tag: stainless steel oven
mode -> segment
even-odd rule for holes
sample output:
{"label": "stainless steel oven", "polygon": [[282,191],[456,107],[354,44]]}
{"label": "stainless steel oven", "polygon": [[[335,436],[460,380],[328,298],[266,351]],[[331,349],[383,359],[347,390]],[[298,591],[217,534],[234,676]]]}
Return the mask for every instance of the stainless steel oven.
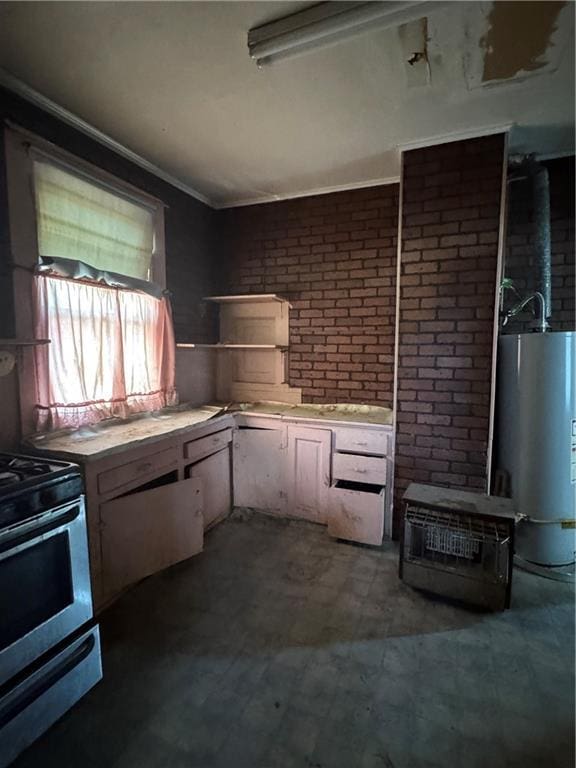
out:
{"label": "stainless steel oven", "polygon": [[0,768],[7,768],[14,759],[63,715],[91,688],[102,678],[99,633],[96,625],[69,639],[16,678],[10,686],[0,687]]}
{"label": "stainless steel oven", "polygon": [[13,677],[37,658],[84,624],[92,617],[92,605],[84,504],[84,496],[75,500],[0,530],[0,678],[0,685]]}
{"label": "stainless steel oven", "polygon": [[5,768],[26,747],[47,729],[102,678],[98,627],[92,622],[92,606],[83,483],[78,466],[57,460],[0,454],[0,768]]}

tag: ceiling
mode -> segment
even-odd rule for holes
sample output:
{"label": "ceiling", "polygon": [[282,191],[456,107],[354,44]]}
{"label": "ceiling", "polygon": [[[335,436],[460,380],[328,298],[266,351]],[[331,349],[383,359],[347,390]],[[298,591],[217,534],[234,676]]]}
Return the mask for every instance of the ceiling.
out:
{"label": "ceiling", "polygon": [[247,54],[246,35],[249,28],[311,5],[292,2],[0,2],[0,68],[198,192],[218,207],[387,181],[399,175],[399,148],[432,139],[463,136],[512,124],[512,150],[550,155],[574,152],[574,3],[523,3],[455,2],[430,14],[427,25],[427,58],[418,77],[407,63],[406,37],[396,29],[375,31],[259,69]]}

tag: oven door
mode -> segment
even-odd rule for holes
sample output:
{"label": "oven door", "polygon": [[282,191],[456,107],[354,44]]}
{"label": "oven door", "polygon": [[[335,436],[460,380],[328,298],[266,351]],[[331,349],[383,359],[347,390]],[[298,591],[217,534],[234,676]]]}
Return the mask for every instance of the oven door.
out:
{"label": "oven door", "polygon": [[91,618],[92,607],[84,501],[83,495],[76,500],[0,532],[0,665],[0,686]]}

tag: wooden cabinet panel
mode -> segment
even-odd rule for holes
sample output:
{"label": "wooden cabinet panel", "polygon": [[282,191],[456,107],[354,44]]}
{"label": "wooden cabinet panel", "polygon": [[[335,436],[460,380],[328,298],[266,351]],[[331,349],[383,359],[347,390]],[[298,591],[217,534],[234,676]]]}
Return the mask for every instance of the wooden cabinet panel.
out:
{"label": "wooden cabinet panel", "polygon": [[140,459],[121,465],[100,473],[97,479],[98,491],[103,494],[113,491],[136,481],[143,482],[158,476],[168,469],[177,465],[178,457],[178,447],[171,447],[164,450],[147,455]]}
{"label": "wooden cabinet panel", "polygon": [[381,545],[383,536],[385,488],[377,486],[363,486],[358,483],[338,483],[330,488],[329,499],[329,506],[327,518],[329,534],[334,537],[366,544]]}
{"label": "wooden cabinet panel", "polygon": [[276,429],[240,428],[236,431],[234,440],[233,463],[233,489],[234,507],[251,507],[280,514],[285,510],[286,503],[284,466],[285,462],[285,427]]}
{"label": "wooden cabinet panel", "polygon": [[220,342],[227,343],[262,344],[289,345],[289,302],[273,300],[261,302],[224,303],[220,305]]}
{"label": "wooden cabinet panel", "polygon": [[323,522],[325,513],[327,492],[330,482],[330,466],[331,432],[327,430],[289,426],[288,431],[287,469],[288,491],[288,514],[317,522]]}
{"label": "wooden cabinet panel", "polygon": [[110,599],[127,586],[203,550],[203,528],[201,480],[189,479],[138,493],[131,494],[100,505],[102,560],[102,571],[106,600]]}
{"label": "wooden cabinet panel", "polygon": [[204,457],[221,450],[227,446],[232,440],[232,429],[229,428],[215,433],[206,437],[186,443],[184,447],[184,458],[196,461]]}
{"label": "wooden cabinet panel", "polygon": [[232,384],[242,383],[253,384],[267,384],[271,385],[282,384],[285,380],[284,352],[277,349],[245,349],[243,350],[229,350],[228,353],[232,360]]}
{"label": "wooden cabinet panel", "polygon": [[386,457],[369,456],[343,453],[333,453],[332,474],[334,479],[354,481],[371,484],[382,485],[386,485],[387,467],[387,461]]}
{"label": "wooden cabinet panel", "polygon": [[340,427],[335,430],[335,449],[338,451],[346,451],[361,454],[369,454],[381,456],[386,456],[388,453],[388,436],[387,432],[362,428],[348,428]]}
{"label": "wooden cabinet panel", "polygon": [[189,467],[186,471],[188,477],[200,479],[202,483],[203,501],[203,516],[205,529],[230,513],[232,496],[231,481],[230,451],[228,447]]}

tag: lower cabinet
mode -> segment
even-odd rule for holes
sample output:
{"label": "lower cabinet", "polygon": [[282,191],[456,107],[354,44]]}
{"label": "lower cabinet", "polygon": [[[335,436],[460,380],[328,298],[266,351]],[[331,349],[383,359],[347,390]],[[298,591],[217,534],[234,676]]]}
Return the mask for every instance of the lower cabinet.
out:
{"label": "lower cabinet", "polygon": [[100,534],[104,599],[108,601],[128,586],[152,574],[202,551],[203,543],[202,485],[199,479],[192,478],[125,495],[100,505]]}
{"label": "lower cabinet", "polygon": [[229,417],[181,436],[106,457],[85,466],[91,570],[95,609],[99,610],[120,594],[125,588],[143,578],[202,551],[204,530],[225,518],[233,506],[259,509],[274,514],[327,524],[330,536],[375,545],[382,544],[385,512],[389,508],[390,480],[393,475],[389,448],[392,429],[313,423],[288,422],[268,417],[239,415],[235,424]]}
{"label": "lower cabinet", "polygon": [[283,515],[286,507],[286,493],[284,489],[284,459],[286,446],[285,427],[275,428],[266,428],[240,427],[235,433],[233,456],[233,502],[235,507],[249,507]]}
{"label": "lower cabinet", "polygon": [[234,440],[233,465],[233,504],[237,507],[250,507],[277,514],[327,524],[329,534],[337,538],[380,546],[384,535],[385,517],[389,496],[389,480],[393,473],[389,453],[390,428],[330,427],[324,422],[316,426],[281,422],[270,418],[244,416],[237,429]]}
{"label": "lower cabinet", "polygon": [[315,522],[324,522],[330,481],[331,431],[327,430],[280,424],[270,421],[259,420],[259,426],[239,426],[234,441],[233,470],[234,507],[250,507],[285,516],[301,518]]}
{"label": "lower cabinet", "polygon": [[382,543],[384,528],[385,487],[350,481],[342,481],[338,480],[330,489],[330,494],[328,524],[328,533],[336,538],[367,544],[378,545]]}
{"label": "lower cabinet", "polygon": [[199,479],[202,483],[203,495],[203,520],[205,529],[228,515],[231,510],[232,499],[230,453],[229,448],[227,447],[187,468],[186,477]]}
{"label": "lower cabinet", "polygon": [[325,522],[328,492],[330,482],[331,430],[311,428],[287,425],[287,454],[285,464],[285,475],[288,494],[287,503],[287,511],[290,516],[298,517],[315,522]]}

